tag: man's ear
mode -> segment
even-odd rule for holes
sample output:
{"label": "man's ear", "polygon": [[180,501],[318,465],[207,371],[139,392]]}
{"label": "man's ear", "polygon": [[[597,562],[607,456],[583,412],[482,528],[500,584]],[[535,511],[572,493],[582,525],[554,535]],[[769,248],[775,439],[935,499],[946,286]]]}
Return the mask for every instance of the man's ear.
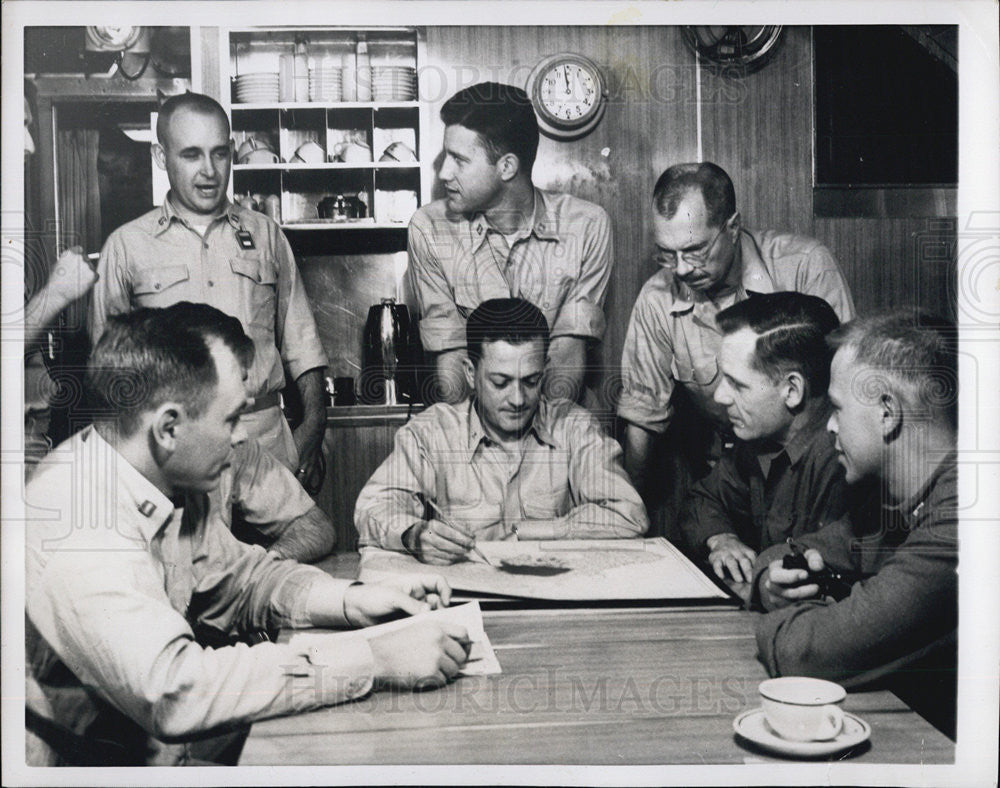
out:
{"label": "man's ear", "polygon": [[805,380],[801,373],[797,371],[793,371],[786,374],[784,382],[784,403],[788,409],[793,411],[799,408],[804,402],[806,398],[807,385]]}
{"label": "man's ear", "polygon": [[462,361],[462,365],[468,387],[471,391],[475,392],[475,367],[472,361],[466,356]]}
{"label": "man's ear", "polygon": [[895,393],[888,391],[881,393],[879,400],[881,433],[885,442],[893,440],[900,432],[903,422],[903,414],[902,403]]}
{"label": "man's ear", "polygon": [[520,163],[518,157],[513,153],[509,152],[501,155],[496,164],[496,167],[501,179],[506,182],[513,180],[517,175],[520,170]]}
{"label": "man's ear", "polygon": [[165,152],[162,146],[158,143],[153,143],[151,147],[153,158],[157,165],[162,170],[166,170]]}
{"label": "man's ear", "polygon": [[181,404],[174,402],[165,402],[156,409],[151,425],[151,437],[158,448],[166,452],[171,453],[176,449],[179,429],[183,420],[183,410]]}

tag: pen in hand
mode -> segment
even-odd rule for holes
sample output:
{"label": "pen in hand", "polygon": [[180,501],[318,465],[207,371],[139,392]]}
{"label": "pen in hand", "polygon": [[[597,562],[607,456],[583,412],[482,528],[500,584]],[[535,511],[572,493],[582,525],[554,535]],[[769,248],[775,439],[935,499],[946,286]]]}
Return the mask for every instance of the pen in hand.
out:
{"label": "pen in hand", "polygon": [[[443,523],[457,530],[464,531],[464,529],[460,528],[449,519],[435,502],[429,498],[425,498],[426,503],[434,512]],[[474,544],[471,549],[488,565],[495,567],[492,561]]]}

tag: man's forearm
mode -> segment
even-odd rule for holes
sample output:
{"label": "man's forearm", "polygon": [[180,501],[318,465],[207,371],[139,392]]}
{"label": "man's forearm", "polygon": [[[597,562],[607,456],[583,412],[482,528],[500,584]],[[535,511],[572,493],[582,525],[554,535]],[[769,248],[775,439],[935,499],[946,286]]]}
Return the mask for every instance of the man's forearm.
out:
{"label": "man's forearm", "polygon": [[298,377],[295,382],[301,398],[303,407],[303,422],[315,425],[325,425],[326,417],[326,407],[323,376],[324,367],[318,367],[307,371]]}
{"label": "man's forearm", "polygon": [[325,514],[318,507],[314,507],[305,514],[291,521],[279,537],[268,547],[268,551],[282,558],[292,559],[302,563],[314,562],[328,555],[332,550],[336,541],[335,532],[332,524]]}

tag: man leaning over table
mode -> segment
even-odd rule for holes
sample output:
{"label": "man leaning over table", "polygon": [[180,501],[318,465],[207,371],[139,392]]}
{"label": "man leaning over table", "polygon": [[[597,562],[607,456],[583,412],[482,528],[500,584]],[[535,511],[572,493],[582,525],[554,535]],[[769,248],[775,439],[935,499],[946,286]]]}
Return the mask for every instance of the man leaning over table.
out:
{"label": "man leaning over table", "polygon": [[[254,343],[257,352],[248,376],[252,402],[244,419],[247,431],[302,480],[310,479],[319,456],[327,419],[322,374],[327,362],[313,316],[290,246],[277,224],[264,214],[231,203],[226,196],[233,155],[229,120],[220,104],[208,96],[189,92],[168,98],[159,109],[153,154],[157,165],[166,171],[171,188],[162,206],[115,230],[104,245],[98,267],[100,277],[93,296],[90,323],[91,340],[97,342],[109,317],[141,306],[162,307],[181,301],[204,302],[238,318]],[[303,403],[303,421],[292,434],[279,405],[279,393],[285,382],[285,367],[297,386]]]}
{"label": "man leaning over table", "polygon": [[[622,352],[623,387],[617,414],[626,422],[625,465],[640,491],[646,494],[651,453],[658,439],[672,425],[679,431],[677,448],[683,452],[693,478],[700,478],[719,455],[728,429],[725,408],[712,398],[720,379],[717,361],[722,339],[714,318],[721,310],[758,292],[797,291],[817,296],[829,303],[842,322],[853,317],[854,307],[845,277],[829,250],[815,239],[770,231],[753,231],[743,227],[730,175],[714,163],[676,164],[663,172],[654,187],[652,225],[659,271],[644,284],[633,308]],[[683,418],[673,418],[681,401]]]}
{"label": "man leaning over table", "polygon": [[381,687],[439,686],[455,675],[468,656],[468,637],[461,627],[428,623],[368,639],[361,633],[331,634],[307,647],[261,641],[258,632],[282,627],[363,627],[388,616],[415,613],[448,601],[450,590],[440,577],[415,575],[394,587],[351,583],[237,541],[219,519],[210,516],[208,499],[245,434],[240,415],[247,401],[244,385],[248,338],[242,333],[218,337],[197,330],[201,317],[185,322],[182,310],[142,309],[111,319],[89,362],[85,387],[97,414],[94,423],[57,448],[42,463],[26,490],[26,503],[35,514],[26,530],[27,665],[41,696],[28,695],[27,724],[69,765],[124,765],[235,762],[247,726],[253,721],[346,701]]}
{"label": "man leaning over table", "polygon": [[[764,551],[756,561],[752,606],[769,612],[755,619],[759,657],[771,675],[808,675],[834,680],[851,687],[883,681],[906,702],[953,738],[955,727],[958,532],[956,431],[957,423],[957,334],[953,324],[925,313],[909,311],[856,320],[832,335],[836,350],[832,363],[830,391],[833,411],[828,424],[849,484],[867,477],[877,480],[888,506],[868,520],[842,519],[800,539],[809,570],[784,567],[785,544]],[[816,574],[826,567],[844,575],[842,591],[818,585]]]}
{"label": "man leaning over table", "polygon": [[361,544],[409,552],[427,563],[447,564],[465,559],[477,540],[522,539],[572,539],[638,537],[649,527],[642,502],[622,469],[618,444],[604,433],[593,416],[569,400],[548,400],[541,393],[549,335],[548,323],[539,308],[521,299],[490,299],[479,305],[470,315],[465,328],[468,354],[463,367],[473,396],[458,404],[437,403],[408,422],[396,433],[394,450],[362,489],[354,511]]}
{"label": "man leaning over table", "polygon": [[475,307],[489,298],[520,297],[530,301],[544,313],[551,330],[546,390],[549,395],[577,399],[581,393],[588,342],[600,341],[606,324],[603,307],[612,268],[610,218],[602,207],[569,194],[543,191],[533,186],[531,175],[539,139],[538,123],[528,96],[521,88],[486,81],[459,91],[444,104],[440,113],[445,126],[443,159],[439,175],[446,196],[415,212],[408,231],[409,281],[418,299],[422,345],[434,358],[443,400],[456,403],[467,394],[464,371],[466,318]]}
{"label": "man leaning over table", "polygon": [[843,515],[854,491],[849,491],[826,423],[831,412],[827,394],[831,354],[826,342],[826,336],[840,324],[830,305],[818,297],[788,291],[755,296],[720,311],[716,319],[722,338],[719,360],[720,380],[713,397],[724,408],[736,438],[733,448],[727,449],[709,474],[693,486],[681,527],[690,549],[701,559],[706,557],[715,575],[742,583],[751,581],[753,562],[760,550],[813,531]]}

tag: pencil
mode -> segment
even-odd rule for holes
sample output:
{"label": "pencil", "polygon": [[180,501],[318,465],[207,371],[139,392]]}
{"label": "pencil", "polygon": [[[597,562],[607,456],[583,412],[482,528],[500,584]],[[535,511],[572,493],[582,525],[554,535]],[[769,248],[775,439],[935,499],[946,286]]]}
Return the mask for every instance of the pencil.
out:
{"label": "pencil", "polygon": [[[425,498],[428,505],[446,525],[464,532],[464,529],[460,528],[455,524],[451,522],[437,504],[429,498]],[[471,549],[486,563],[491,566],[495,566],[491,560],[474,544]]]}

